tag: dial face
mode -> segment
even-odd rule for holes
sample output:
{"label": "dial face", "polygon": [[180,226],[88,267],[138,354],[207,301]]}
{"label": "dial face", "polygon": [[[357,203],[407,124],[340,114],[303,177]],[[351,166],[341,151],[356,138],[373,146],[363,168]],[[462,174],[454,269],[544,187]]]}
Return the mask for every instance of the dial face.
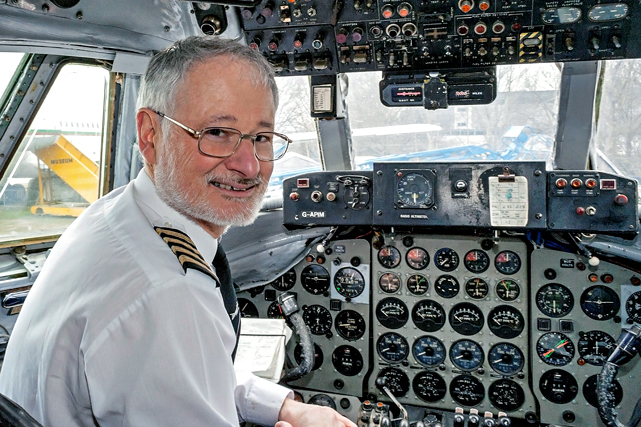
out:
{"label": "dial face", "polygon": [[409,207],[427,207],[433,203],[433,189],[431,184],[427,178],[421,174],[415,173],[410,173],[400,178],[397,185],[397,194],[400,204]]}
{"label": "dial face", "polygon": [[503,300],[509,302],[514,301],[519,298],[520,292],[520,287],[516,281],[509,279],[503,279],[497,283],[496,288],[496,292],[498,297]]}
{"label": "dial face", "polygon": [[455,331],[463,335],[473,335],[477,333],[482,329],[484,322],[484,317],[482,311],[475,305],[471,303],[463,302],[452,307],[449,314],[449,320],[450,324]]}
{"label": "dial face", "polygon": [[499,305],[492,309],[488,315],[488,325],[491,331],[497,336],[504,339],[511,339],[516,337],[522,333],[525,327],[525,322],[523,316],[517,308],[507,305]]}
{"label": "dial face", "polygon": [[541,360],[547,364],[555,366],[562,366],[570,363],[574,356],[575,350],[573,343],[566,335],[556,332],[549,332],[539,338],[536,349]]}
{"label": "dial face", "polygon": [[537,291],[536,298],[536,302],[537,306],[542,313],[550,317],[562,317],[567,315],[572,310],[574,303],[574,299],[570,290],[563,285],[555,283],[551,283],[542,287]]}
{"label": "dial face", "polygon": [[609,356],[613,351],[615,347],[615,340],[608,334],[602,331],[595,330],[584,333],[580,333],[580,338],[577,344],[577,348],[580,356],[588,363],[597,366],[603,366]]}
{"label": "dial face", "polygon": [[446,316],[443,307],[438,303],[432,300],[422,300],[415,304],[412,310],[412,319],[415,325],[420,329],[427,332],[434,332],[442,328],[445,323]]}
{"label": "dial face", "polygon": [[379,356],[384,360],[391,363],[399,362],[406,359],[409,353],[409,346],[405,338],[398,334],[394,333],[387,333],[378,338],[376,347]]}
{"label": "dial face", "polygon": [[336,404],[334,400],[329,396],[325,394],[318,394],[313,396],[309,399],[308,404],[310,404],[320,406],[324,406],[329,407],[335,410],[336,410]]}
{"label": "dial face", "polygon": [[474,273],[481,273],[487,270],[490,265],[490,261],[489,257],[486,252],[476,249],[468,251],[464,258],[464,264],[466,268],[470,271]]}
{"label": "dial face", "polygon": [[396,274],[392,273],[385,273],[379,277],[379,286],[382,291],[386,293],[396,293],[400,289],[401,283],[399,278]]}
{"label": "dial face", "polygon": [[[596,408],[599,408],[597,393],[596,394],[598,374],[590,376],[584,383],[583,388],[583,393],[584,397],[589,404]],[[623,391],[619,382],[615,379],[608,388],[609,401],[614,402],[614,406],[618,406],[621,402],[623,397]]]}
{"label": "dial face", "polygon": [[436,252],[434,257],[435,261],[434,261],[437,268],[443,271],[448,272],[455,270],[459,264],[459,257],[457,253],[453,249],[447,248],[441,248]]}
{"label": "dial face", "polygon": [[244,298],[238,298],[237,302],[240,311],[241,317],[248,318],[259,318],[258,308],[249,300]]}
{"label": "dial face", "polygon": [[378,260],[381,265],[386,268],[395,268],[400,264],[401,260],[401,256],[400,251],[396,248],[392,246],[385,246],[379,250],[378,255]]}
{"label": "dial face", "polygon": [[631,295],[627,300],[625,305],[627,314],[632,321],[637,323],[641,323],[641,291],[637,291]]}
{"label": "dial face", "polygon": [[437,278],[434,284],[434,289],[438,295],[444,298],[452,298],[458,294],[460,287],[458,280],[454,277],[450,275],[442,275]]}
{"label": "dial face", "polygon": [[471,298],[479,300],[486,298],[489,292],[489,288],[488,284],[485,280],[478,278],[473,278],[466,281],[465,288],[466,292]]}
{"label": "dial face", "polygon": [[406,254],[406,261],[409,267],[416,270],[420,270],[426,268],[428,265],[430,260],[429,255],[425,249],[418,247],[416,247],[409,250]]}
{"label": "dial face", "polygon": [[334,285],[337,292],[341,295],[347,298],[354,298],[362,294],[365,288],[365,281],[363,276],[360,271],[352,267],[344,267],[337,271],[334,277]]}
{"label": "dial face", "polygon": [[273,301],[269,306],[267,312],[267,317],[273,319],[284,319],[280,306],[278,302],[279,301]]}
{"label": "dial face", "polygon": [[412,353],[417,362],[426,367],[435,367],[441,365],[444,361],[446,356],[444,344],[436,338],[429,336],[424,336],[418,338],[414,343],[412,347]]}
{"label": "dial face", "polygon": [[481,382],[476,378],[470,375],[459,375],[452,380],[450,384],[450,394],[453,399],[460,404],[466,406],[474,406],[482,402],[485,396],[485,390]]}
{"label": "dial face", "polygon": [[385,298],[378,303],[376,309],[376,316],[381,325],[390,329],[397,329],[403,326],[409,318],[409,313],[406,305],[400,300],[396,298]]}
{"label": "dial face", "polygon": [[393,395],[397,397],[401,397],[405,395],[409,390],[410,386],[410,382],[408,376],[404,372],[399,369],[395,368],[385,368],[378,373],[378,378],[385,378],[385,386],[390,390]]}
{"label": "dial face", "polygon": [[335,349],[332,355],[332,364],[337,371],[343,375],[348,376],[354,376],[361,372],[363,365],[363,359],[360,352],[354,347],[347,345],[341,345]]}
{"label": "dial face", "polygon": [[582,14],[580,9],[576,7],[563,7],[559,8],[550,8],[545,10],[542,14],[542,20],[547,24],[564,24],[575,23],[580,19]]}
{"label": "dial face", "polygon": [[326,269],[319,265],[313,264],[305,267],[301,273],[301,280],[303,288],[310,293],[316,295],[322,294],[328,290],[330,285],[330,276]]}
{"label": "dial face", "polygon": [[594,22],[604,22],[618,20],[628,17],[629,7],[627,3],[609,3],[607,4],[595,5],[588,10],[588,19]]}
{"label": "dial face", "polygon": [[514,381],[509,379],[499,379],[490,385],[488,389],[488,397],[493,406],[500,410],[509,411],[514,411],[521,407],[525,400],[524,392],[520,385]]}
{"label": "dial face", "polygon": [[578,395],[578,385],[576,379],[572,375],[565,371],[558,369],[551,369],[542,375],[539,383],[539,387],[544,397],[550,401],[557,404],[565,404],[570,402]]}
{"label": "dial face", "polygon": [[620,300],[615,291],[605,286],[600,285],[596,285],[587,289],[582,293],[580,301],[581,307],[584,313],[589,317],[596,320],[608,320],[613,318],[618,313],[620,306]]}
{"label": "dial face", "polygon": [[416,295],[423,295],[428,291],[429,287],[429,283],[428,279],[424,276],[419,274],[412,274],[407,280],[407,284],[408,290],[412,293]]}
{"label": "dial face", "polygon": [[[321,348],[315,342],[314,347],[314,364],[312,370],[316,370],[322,366],[324,360],[324,356]],[[299,344],[297,344],[294,350],[294,358],[299,366],[303,359],[302,356],[302,346]]]}
{"label": "dial face", "polygon": [[365,208],[369,203],[370,199],[370,193],[369,189],[367,185],[351,185],[346,187],[344,193],[344,200],[348,208],[354,210],[361,210]]}
{"label": "dial face", "polygon": [[521,350],[515,345],[508,343],[499,343],[492,347],[488,355],[488,361],[491,367],[498,373],[504,375],[514,375],[523,370],[524,364],[524,356]]}
{"label": "dial face", "polygon": [[303,319],[309,328],[311,333],[315,335],[323,335],[331,329],[332,323],[332,317],[328,309],[319,305],[311,305],[303,308]]}
{"label": "dial face", "polygon": [[494,263],[497,270],[501,273],[507,275],[511,275],[516,273],[520,270],[521,266],[521,260],[519,256],[514,252],[510,251],[503,251],[499,252],[495,258]]}
{"label": "dial face", "polygon": [[465,371],[472,371],[476,370],[482,366],[484,359],[484,353],[481,347],[476,342],[469,340],[459,340],[450,347],[450,361],[458,368]]}
{"label": "dial face", "polygon": [[287,291],[291,289],[295,285],[297,276],[295,271],[293,268],[269,284],[275,289],[281,291]]}
{"label": "dial face", "polygon": [[412,384],[412,388],[415,394],[424,401],[431,402],[439,401],[445,397],[447,387],[445,381],[438,373],[427,371],[422,371],[414,377]]}
{"label": "dial face", "polygon": [[343,338],[349,340],[356,340],[361,338],[365,334],[366,328],[365,320],[363,318],[359,313],[353,310],[343,310],[336,315],[335,324],[336,332]]}

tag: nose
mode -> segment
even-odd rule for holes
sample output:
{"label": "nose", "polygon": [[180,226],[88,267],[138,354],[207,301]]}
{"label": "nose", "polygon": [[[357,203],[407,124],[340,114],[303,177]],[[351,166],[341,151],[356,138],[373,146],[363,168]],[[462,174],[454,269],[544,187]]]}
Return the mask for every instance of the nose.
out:
{"label": "nose", "polygon": [[259,174],[260,168],[260,163],[255,154],[255,150],[253,140],[247,136],[244,135],[236,151],[224,161],[227,169],[235,171],[247,178],[254,178]]}

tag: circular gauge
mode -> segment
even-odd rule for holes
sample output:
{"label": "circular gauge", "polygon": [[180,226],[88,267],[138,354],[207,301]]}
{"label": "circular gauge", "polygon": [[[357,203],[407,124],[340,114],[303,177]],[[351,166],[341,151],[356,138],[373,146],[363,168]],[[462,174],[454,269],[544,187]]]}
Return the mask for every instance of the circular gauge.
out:
{"label": "circular gauge", "polygon": [[565,404],[570,402],[578,395],[578,385],[576,379],[572,375],[565,371],[558,369],[551,369],[542,375],[539,382],[539,387],[544,397],[553,403],[560,404]]}
{"label": "circular gauge", "polygon": [[287,272],[275,280],[270,283],[273,288],[280,291],[287,291],[291,289],[295,285],[297,276],[295,271],[296,270],[292,269]]}
{"label": "circular gauge", "polygon": [[393,395],[397,397],[401,397],[405,395],[409,390],[410,386],[409,378],[404,372],[399,369],[395,368],[385,368],[379,372],[377,379],[380,378],[385,378],[385,386],[390,390]]}
{"label": "circular gauge", "polygon": [[507,275],[511,275],[516,273],[520,270],[521,266],[521,260],[519,256],[515,252],[511,251],[502,251],[497,254],[494,261],[495,266],[498,271],[503,274]]}
{"label": "circular gauge", "polygon": [[273,319],[282,319],[286,318],[283,315],[279,304],[278,301],[273,301],[269,306],[267,310],[267,317]]}
{"label": "circular gauge", "polygon": [[[596,392],[597,388],[598,373],[589,377],[583,384],[583,394],[586,401],[595,408],[599,408],[598,397]],[[623,390],[618,380],[615,379],[608,388],[608,402],[614,402],[613,406],[618,406],[621,402],[623,398]]]}
{"label": "circular gauge", "polygon": [[514,381],[509,379],[499,379],[491,384],[488,389],[488,397],[492,405],[498,409],[506,411],[514,411],[521,407],[525,400],[524,392],[520,385]]}
{"label": "circular gauge", "polygon": [[595,285],[585,290],[582,294],[580,300],[581,307],[584,313],[589,317],[596,320],[608,320],[613,318],[618,313],[620,306],[620,300],[615,291],[605,286],[599,285]]}
{"label": "circular gauge", "polygon": [[323,406],[329,407],[335,410],[336,410],[336,404],[334,400],[329,396],[325,394],[319,394],[312,396],[307,403],[312,405]]}
{"label": "circular gauge", "polygon": [[365,320],[363,318],[359,313],[353,310],[343,310],[336,315],[335,320],[335,324],[336,332],[343,338],[351,341],[359,339],[365,334],[366,328]]}
{"label": "circular gauge", "polygon": [[328,309],[319,305],[313,305],[309,306],[303,307],[303,314],[302,316],[304,321],[310,329],[310,332],[315,335],[323,335],[331,329],[332,323],[332,317]]}
{"label": "circular gauge", "polygon": [[577,349],[581,357],[588,363],[597,366],[603,366],[607,359],[613,351],[615,347],[615,340],[608,334],[602,331],[594,330],[586,333],[580,332],[580,338],[577,344]]}
{"label": "circular gauge", "polygon": [[582,14],[580,9],[577,7],[562,7],[558,8],[549,8],[542,12],[542,19],[544,23],[549,24],[568,24],[577,22],[581,17]]}
{"label": "circular gauge", "polygon": [[337,271],[334,277],[334,284],[335,288],[339,294],[347,298],[355,298],[362,294],[365,288],[365,281],[363,276],[360,271],[352,267],[344,267]]}
{"label": "circular gauge", "polygon": [[445,348],[442,342],[436,338],[429,336],[424,336],[418,338],[414,343],[412,347],[412,353],[417,362],[426,367],[434,367],[438,366],[444,362],[446,356],[445,353]]}
{"label": "circular gauge", "polygon": [[385,246],[379,250],[378,255],[378,260],[381,265],[386,268],[393,268],[397,267],[400,263],[401,259],[401,255],[399,250],[392,246]]}
{"label": "circular gauge", "polygon": [[471,298],[479,300],[486,298],[489,292],[489,288],[488,284],[485,280],[478,278],[473,278],[466,281],[465,288],[466,292]]}
{"label": "circular gauge", "polygon": [[513,280],[509,279],[503,279],[497,283],[496,288],[496,292],[498,297],[503,300],[508,302],[515,301],[519,297],[520,293],[520,288],[517,282]]}
{"label": "circular gauge", "polygon": [[[316,370],[322,366],[324,360],[324,356],[321,348],[315,342],[314,347],[314,364],[312,370]],[[302,356],[302,346],[299,344],[297,344],[294,350],[294,358],[299,366],[303,359]]]}
{"label": "circular gauge", "polygon": [[607,3],[593,6],[589,9],[587,15],[589,20],[596,22],[603,22],[619,20],[623,19],[628,16],[629,8],[628,4],[624,3]]}
{"label": "circular gauge", "polygon": [[547,364],[555,366],[562,366],[570,363],[574,356],[575,350],[573,343],[566,335],[556,332],[549,332],[540,337],[537,343],[536,349],[541,360]]}
{"label": "circular gauge", "polygon": [[442,328],[445,323],[446,318],[444,309],[440,304],[432,300],[421,300],[415,304],[412,310],[412,319],[415,325],[420,329],[426,332],[435,332]]}
{"label": "circular gauge", "polygon": [[354,376],[361,372],[363,365],[363,359],[361,353],[354,347],[347,345],[341,345],[335,349],[332,355],[332,363],[335,369],[341,374],[347,376]]}
{"label": "circular gauge", "polygon": [[536,304],[540,311],[544,314],[551,317],[562,317],[567,315],[572,310],[574,303],[574,299],[570,290],[563,285],[555,283],[551,283],[542,287],[537,291],[536,298]]}
{"label": "circular gauge", "polygon": [[525,359],[521,350],[515,345],[508,343],[499,343],[492,347],[488,355],[488,361],[492,369],[493,369],[498,373],[504,375],[514,375],[523,369]]}
{"label": "circular gauge", "polygon": [[429,255],[425,249],[418,247],[416,247],[409,250],[406,254],[406,261],[409,267],[416,270],[420,270],[426,268],[428,265],[430,260]]}
{"label": "circular gauge", "polygon": [[456,377],[452,380],[449,387],[452,398],[458,403],[465,406],[474,406],[482,402],[485,396],[485,390],[482,383],[476,378],[470,375],[463,374]]}
{"label": "circular gauge", "polygon": [[410,292],[416,295],[423,295],[428,291],[429,287],[429,283],[428,279],[424,276],[419,274],[412,274],[407,280],[407,286]]}
{"label": "circular gauge", "polygon": [[485,271],[489,268],[490,262],[489,256],[484,251],[480,250],[471,250],[467,252],[464,258],[464,264],[466,268],[470,271],[474,273],[481,273]]}
{"label": "circular gauge", "polygon": [[434,284],[434,289],[438,295],[444,298],[452,298],[458,294],[460,287],[458,280],[454,277],[450,275],[442,275],[437,278]]}
{"label": "circular gauge", "polygon": [[475,305],[471,303],[463,302],[452,307],[449,314],[449,320],[450,324],[455,331],[463,335],[473,335],[477,333],[482,329],[484,322],[484,317],[482,311]]}
{"label": "circular gauge", "polygon": [[254,303],[247,299],[243,298],[238,298],[237,302],[240,311],[241,317],[246,318],[260,318],[258,310]]}
{"label": "circular gauge", "polygon": [[361,210],[368,206],[370,199],[370,193],[369,189],[367,185],[345,185],[344,198],[346,205],[349,209],[356,210]]}
{"label": "circular gauge", "polygon": [[427,178],[421,174],[415,173],[410,173],[400,178],[397,185],[397,194],[400,204],[411,207],[429,207],[433,202],[433,189],[431,184]]}
{"label": "circular gauge", "polygon": [[484,359],[484,354],[482,348],[474,341],[464,339],[456,342],[451,346],[449,354],[451,362],[458,368],[465,371],[472,371],[476,370],[482,366]]}
{"label": "circular gauge", "polygon": [[378,303],[376,309],[376,316],[381,325],[390,329],[397,329],[405,325],[409,317],[407,306],[400,300],[396,298],[385,298]]}
{"label": "circular gauge", "polygon": [[412,390],[421,399],[428,402],[435,402],[445,398],[447,387],[445,381],[438,373],[427,371],[422,371],[413,378],[412,385]]}
{"label": "circular gauge", "polygon": [[400,289],[401,283],[399,278],[396,274],[392,273],[385,273],[380,276],[379,281],[379,286],[382,291],[386,293],[396,293]]}
{"label": "circular gauge", "polygon": [[511,339],[516,337],[522,333],[525,327],[525,320],[519,310],[511,306],[505,305],[500,305],[493,308],[488,315],[488,325],[491,331],[497,336],[504,339]]}
{"label": "circular gauge", "polygon": [[459,257],[457,253],[453,249],[447,248],[441,248],[436,252],[434,256],[435,264],[437,268],[443,271],[449,272],[454,270],[458,267],[459,263]]}
{"label": "circular gauge", "polygon": [[409,346],[405,338],[398,334],[394,333],[386,333],[379,337],[376,347],[379,356],[384,360],[391,363],[399,362],[406,359],[409,353]]}
{"label": "circular gauge", "polygon": [[315,295],[323,294],[329,289],[330,283],[330,276],[326,269],[319,265],[313,264],[304,268],[301,274],[301,280],[303,288],[308,292]]}
{"label": "circular gauge", "polygon": [[625,305],[627,314],[632,321],[637,323],[641,323],[641,291],[637,291],[631,295],[627,300]]}

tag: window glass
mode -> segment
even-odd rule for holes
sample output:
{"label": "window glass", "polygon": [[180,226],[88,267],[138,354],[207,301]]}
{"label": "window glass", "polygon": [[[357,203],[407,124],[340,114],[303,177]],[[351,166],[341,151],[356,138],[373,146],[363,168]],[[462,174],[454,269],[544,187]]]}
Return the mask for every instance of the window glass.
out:
{"label": "window glass", "polygon": [[2,67],[0,67],[0,100],[4,99],[4,95],[6,91],[7,87],[15,73],[17,68],[24,56],[24,53],[8,52],[0,52],[0,64],[2,64]]}
{"label": "window glass", "polygon": [[102,133],[105,99],[109,76],[106,70],[99,67],[74,64],[68,64],[61,69],[30,127],[0,182],[0,221],[3,225],[0,231],[0,241],[12,241],[61,234],[77,216],[98,197],[98,190]]}

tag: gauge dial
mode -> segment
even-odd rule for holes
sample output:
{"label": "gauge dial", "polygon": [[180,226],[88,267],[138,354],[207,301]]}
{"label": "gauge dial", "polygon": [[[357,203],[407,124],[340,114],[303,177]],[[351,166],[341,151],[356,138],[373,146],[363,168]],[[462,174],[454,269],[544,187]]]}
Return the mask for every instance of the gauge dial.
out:
{"label": "gauge dial", "polygon": [[588,363],[597,366],[603,366],[607,359],[613,351],[615,347],[615,340],[608,334],[602,331],[594,330],[586,333],[580,332],[580,338],[577,344],[577,348],[580,356]]}
{"label": "gauge dial", "polygon": [[584,313],[589,317],[596,320],[608,320],[613,318],[618,313],[620,306],[620,299],[614,290],[605,286],[600,285],[596,285],[587,289],[582,293],[580,301],[581,307]]}
{"label": "gauge dial", "polygon": [[446,356],[445,347],[441,341],[434,337],[428,336],[424,336],[418,338],[414,343],[412,347],[412,353],[417,362],[426,367],[435,367],[441,365],[444,361]]}
{"label": "gauge dial", "polygon": [[399,369],[395,368],[386,368],[380,371],[377,378],[385,378],[385,386],[390,390],[393,395],[397,397],[401,397],[405,395],[409,390],[410,386],[410,382],[408,377],[404,372]]}
{"label": "gauge dial", "polygon": [[365,281],[363,276],[360,271],[352,267],[344,267],[337,271],[334,277],[334,285],[337,292],[341,295],[347,298],[355,298],[362,294],[365,288]]}
{"label": "gauge dial", "polygon": [[488,397],[493,406],[504,411],[514,411],[521,407],[525,400],[524,392],[520,385],[514,381],[509,379],[499,379],[491,384],[488,389]]}
{"label": "gauge dial", "polygon": [[[596,392],[597,388],[597,384],[598,374],[590,376],[584,383],[583,388],[583,394],[586,401],[595,408],[599,408],[598,397]],[[618,380],[615,379],[608,388],[609,401],[614,402],[613,406],[618,406],[621,402],[623,398],[623,390]]]}
{"label": "gauge dial", "polygon": [[550,332],[540,337],[537,343],[536,349],[541,360],[547,364],[555,366],[561,366],[569,364],[574,357],[575,351],[574,345],[569,337],[561,333],[555,332]]}
{"label": "gauge dial", "polygon": [[608,3],[606,4],[596,5],[590,8],[587,15],[590,20],[594,22],[603,22],[619,20],[623,19],[628,16],[629,8],[628,4],[624,3]]}
{"label": "gauge dial", "polygon": [[241,317],[248,318],[260,318],[257,307],[250,300],[243,298],[238,298],[237,302],[240,311]]}
{"label": "gauge dial", "polygon": [[354,376],[361,372],[363,365],[363,359],[361,353],[354,347],[347,345],[341,345],[335,349],[332,355],[332,363],[335,369],[341,374],[347,376]]}
{"label": "gauge dial", "polygon": [[442,328],[445,323],[446,318],[444,309],[440,304],[432,300],[422,300],[415,304],[412,310],[412,319],[415,325],[420,329],[426,332],[435,332]]}
{"label": "gauge dial", "polygon": [[311,305],[303,308],[303,319],[309,328],[311,333],[315,335],[324,335],[331,329],[332,323],[332,317],[328,309],[319,305]]}
{"label": "gauge dial", "polygon": [[428,279],[424,276],[419,274],[412,274],[407,280],[407,286],[409,291],[416,295],[423,295],[428,291],[429,287],[429,283]]}
{"label": "gauge dial", "polygon": [[482,329],[484,322],[484,317],[482,311],[475,305],[471,303],[463,302],[452,307],[449,314],[449,320],[450,324],[455,331],[463,335],[473,335],[477,333]]}
{"label": "gauge dial", "polygon": [[523,316],[517,308],[507,305],[500,305],[493,308],[488,315],[488,325],[491,331],[497,336],[504,339],[511,339],[516,337],[522,333],[525,327],[525,321]]}
{"label": "gauge dial", "polygon": [[471,298],[479,300],[486,298],[489,292],[489,288],[488,283],[484,280],[480,278],[473,278],[466,281],[465,288],[466,292]]}
{"label": "gauge dial", "polygon": [[433,190],[432,185],[430,182],[424,175],[416,173],[410,173],[400,178],[397,185],[397,194],[400,206],[413,207],[429,207],[433,202]]}
{"label": "gauge dial", "polygon": [[490,262],[489,255],[488,257],[487,253],[481,250],[476,249],[468,251],[464,258],[464,264],[466,268],[470,271],[474,273],[481,273],[485,271],[489,268]]}
{"label": "gauge dial", "polygon": [[284,319],[280,306],[278,302],[279,301],[273,301],[269,306],[267,310],[267,317],[273,319]]}
{"label": "gauge dial", "polygon": [[497,254],[494,261],[495,266],[498,271],[503,274],[508,275],[516,274],[520,270],[521,266],[521,260],[518,254],[512,251],[502,251]]}
{"label": "gauge dial", "polygon": [[565,404],[571,402],[578,395],[578,385],[576,379],[572,375],[565,371],[558,369],[551,369],[542,375],[539,382],[539,387],[544,397],[550,401],[557,404]]}
{"label": "gauge dial", "polygon": [[379,337],[376,347],[379,356],[387,362],[392,363],[399,362],[406,359],[409,353],[409,346],[405,338],[398,334],[394,333],[386,333]]}
{"label": "gauge dial", "polygon": [[381,325],[390,329],[397,329],[405,325],[409,317],[409,313],[406,305],[400,300],[396,298],[385,298],[378,303],[376,309],[376,316]]}
{"label": "gauge dial", "polygon": [[515,345],[508,343],[499,343],[492,347],[488,355],[488,361],[491,367],[498,373],[504,375],[514,375],[523,370],[525,358],[521,350]]}
{"label": "gauge dial", "polygon": [[498,297],[503,300],[509,302],[514,301],[519,298],[520,292],[520,287],[517,282],[511,279],[503,279],[497,283],[496,288],[496,292]]}
{"label": "gauge dial", "polygon": [[561,7],[559,8],[550,8],[546,10],[542,13],[542,19],[544,23],[549,24],[568,24],[577,22],[581,17],[582,14],[580,9],[577,7]]}
{"label": "gauge dial", "polygon": [[485,390],[482,383],[476,378],[470,375],[464,375],[466,374],[455,377],[450,384],[450,394],[453,399],[460,404],[466,406],[474,406],[482,402],[485,396]]}
{"label": "gauge dial", "polygon": [[381,265],[386,268],[395,268],[400,264],[401,260],[401,255],[400,251],[396,248],[392,246],[385,246],[379,250],[378,255],[378,260]]}
{"label": "gauge dial", "polygon": [[396,293],[400,289],[401,283],[399,278],[396,274],[392,273],[385,273],[380,276],[379,281],[379,287],[383,292],[388,293]]}
{"label": "gauge dial", "polygon": [[371,197],[369,189],[367,185],[346,185],[344,193],[344,200],[346,205],[349,209],[356,210],[361,210],[368,206]]}
{"label": "gauge dial", "polygon": [[481,347],[474,341],[464,339],[456,342],[451,346],[449,355],[452,363],[458,368],[465,371],[472,371],[476,370],[482,366],[484,359],[484,353]]}
{"label": "gauge dial", "polygon": [[422,371],[413,378],[412,385],[412,390],[421,399],[428,402],[435,402],[445,398],[447,386],[444,379],[436,372]]}
{"label": "gauge dial", "polygon": [[329,396],[325,394],[318,394],[313,396],[312,396],[307,403],[310,404],[320,406],[324,406],[332,408],[332,409],[336,410],[336,404],[334,400]]}
{"label": "gauge dial", "polygon": [[335,320],[335,324],[336,332],[344,339],[352,341],[359,339],[365,334],[366,328],[365,320],[363,318],[359,313],[353,310],[343,310],[336,315]]}
{"label": "gauge dial", "polygon": [[435,261],[434,261],[437,268],[443,271],[448,272],[455,270],[459,264],[459,257],[456,251],[452,249],[448,248],[441,248],[435,253],[434,257]]}
{"label": "gauge dial", "polygon": [[429,255],[426,250],[420,247],[416,247],[409,250],[406,254],[406,261],[409,267],[416,270],[420,270],[426,268],[428,265],[430,260]]}
{"label": "gauge dial", "polygon": [[637,291],[631,295],[627,300],[625,305],[627,314],[632,321],[637,323],[641,323],[641,291]]}
{"label": "gauge dial", "polygon": [[444,298],[452,298],[458,294],[460,287],[458,280],[454,277],[450,275],[442,275],[437,278],[434,284],[434,289],[438,295]]}
{"label": "gauge dial", "polygon": [[270,283],[273,288],[280,291],[287,291],[291,289],[295,285],[297,276],[296,277],[296,272],[293,268],[275,280]]}
{"label": "gauge dial", "polygon": [[[324,356],[321,348],[315,342],[314,347],[314,364],[312,370],[318,370],[322,365],[324,360]],[[294,358],[299,366],[303,359],[302,356],[302,346],[299,344],[297,344],[294,350]]]}
{"label": "gauge dial", "polygon": [[329,289],[330,283],[330,276],[326,269],[319,265],[313,264],[304,268],[301,274],[301,280],[303,288],[308,292],[315,295],[323,294]]}
{"label": "gauge dial", "polygon": [[536,296],[536,304],[540,311],[544,314],[551,317],[562,317],[567,315],[572,310],[574,303],[574,299],[570,290],[563,285],[555,283],[551,283],[545,285],[538,290]]}

